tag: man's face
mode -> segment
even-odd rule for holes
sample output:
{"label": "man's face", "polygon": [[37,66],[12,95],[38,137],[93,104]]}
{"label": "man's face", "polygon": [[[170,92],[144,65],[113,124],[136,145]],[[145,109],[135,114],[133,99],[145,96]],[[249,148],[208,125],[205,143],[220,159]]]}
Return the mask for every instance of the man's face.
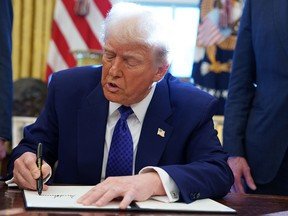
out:
{"label": "man's face", "polygon": [[104,52],[102,61],[103,65],[101,82],[105,97],[110,101],[128,106],[140,102],[150,91],[152,83],[160,80],[164,75],[168,67],[160,67],[156,65],[153,51],[144,45],[136,44],[122,44],[118,43],[110,37],[106,41],[104,48]]}

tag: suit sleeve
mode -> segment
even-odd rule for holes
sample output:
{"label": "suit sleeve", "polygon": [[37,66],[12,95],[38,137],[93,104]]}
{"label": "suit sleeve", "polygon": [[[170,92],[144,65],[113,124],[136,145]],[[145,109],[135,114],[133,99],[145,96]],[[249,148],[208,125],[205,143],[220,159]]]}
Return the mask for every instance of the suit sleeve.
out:
{"label": "suit sleeve", "polygon": [[228,156],[224,153],[221,145],[217,137],[217,133],[214,129],[212,117],[215,109],[215,99],[209,101],[203,109],[201,121],[200,121],[198,126],[191,134],[186,143],[186,164],[162,166],[161,168],[164,169],[175,182],[179,189],[180,195],[179,200],[188,203],[198,199],[223,197],[228,193],[233,183],[233,175],[226,161]]}
{"label": "suit sleeve", "polygon": [[0,7],[0,24],[1,28],[0,35],[0,91],[0,137],[7,140],[11,140],[11,127],[12,105],[12,64],[11,60],[12,46],[12,37],[11,39],[12,27],[13,13],[11,0],[1,0]]}
{"label": "suit sleeve", "polygon": [[233,66],[229,84],[228,94],[228,98],[226,102],[224,127],[223,134],[223,145],[225,150],[232,156],[241,156],[245,157],[245,153],[244,144],[246,127],[250,110],[252,105],[252,101],[255,93],[255,85],[254,85],[256,77],[255,72],[256,68],[255,63],[255,56],[254,56],[251,26],[251,1],[247,0],[241,20],[238,38],[233,60]]}

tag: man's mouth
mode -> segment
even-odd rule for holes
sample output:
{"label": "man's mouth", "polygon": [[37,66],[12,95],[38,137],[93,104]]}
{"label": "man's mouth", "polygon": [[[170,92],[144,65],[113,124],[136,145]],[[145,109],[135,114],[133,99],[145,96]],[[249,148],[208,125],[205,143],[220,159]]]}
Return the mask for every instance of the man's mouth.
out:
{"label": "man's mouth", "polygon": [[119,90],[119,87],[114,83],[107,83],[106,86],[108,91],[113,92],[115,92]]}

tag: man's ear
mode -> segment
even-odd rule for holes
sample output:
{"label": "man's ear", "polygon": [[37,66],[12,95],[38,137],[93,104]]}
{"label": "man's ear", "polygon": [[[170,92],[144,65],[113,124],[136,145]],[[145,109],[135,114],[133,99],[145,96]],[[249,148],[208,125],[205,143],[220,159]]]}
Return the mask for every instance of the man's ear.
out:
{"label": "man's ear", "polygon": [[155,75],[154,76],[154,80],[152,81],[156,82],[162,79],[165,75],[170,65],[169,64],[165,64],[163,65],[158,67],[158,69]]}

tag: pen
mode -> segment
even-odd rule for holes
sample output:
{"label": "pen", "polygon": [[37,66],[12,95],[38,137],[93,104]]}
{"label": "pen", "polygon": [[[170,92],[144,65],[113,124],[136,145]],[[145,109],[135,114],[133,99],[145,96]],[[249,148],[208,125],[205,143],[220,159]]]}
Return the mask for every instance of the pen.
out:
{"label": "pen", "polygon": [[37,161],[36,161],[38,169],[39,169],[40,173],[40,177],[36,180],[37,184],[37,190],[39,195],[41,195],[43,187],[43,181],[42,168],[41,170],[42,166],[42,143],[39,143],[37,149]]}

